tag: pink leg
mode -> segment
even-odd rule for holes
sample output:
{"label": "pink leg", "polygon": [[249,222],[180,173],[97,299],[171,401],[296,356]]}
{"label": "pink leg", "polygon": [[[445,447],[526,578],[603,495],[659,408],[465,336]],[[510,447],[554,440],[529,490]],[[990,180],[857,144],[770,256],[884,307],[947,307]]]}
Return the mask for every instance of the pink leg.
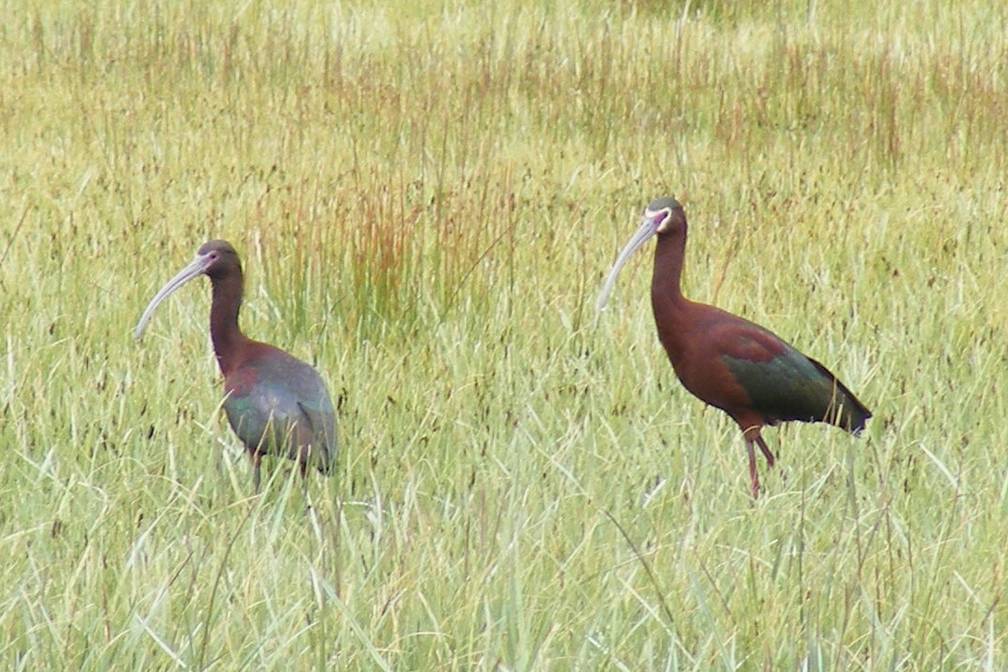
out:
{"label": "pink leg", "polygon": [[755,440],[759,446],[767,462],[768,467],[772,468],[775,464],[775,457],[761,436],[757,434]]}
{"label": "pink leg", "polygon": [[755,454],[753,446],[754,441],[747,438],[746,443],[747,451],[748,455],[749,471],[752,495],[754,499],[759,497],[760,485]]}
{"label": "pink leg", "polygon": [[262,455],[257,452],[251,454],[253,466],[253,481],[255,494],[258,494],[260,490],[260,484],[261,470],[260,470]]}

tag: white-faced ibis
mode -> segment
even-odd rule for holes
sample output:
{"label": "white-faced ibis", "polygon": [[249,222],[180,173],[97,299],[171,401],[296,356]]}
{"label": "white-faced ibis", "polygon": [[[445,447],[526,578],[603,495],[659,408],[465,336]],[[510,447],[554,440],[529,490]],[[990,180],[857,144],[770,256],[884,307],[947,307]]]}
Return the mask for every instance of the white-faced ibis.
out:
{"label": "white-faced ibis", "polygon": [[871,413],[834,375],[818,362],[804,355],[774,334],[760,326],[712,306],[690,301],[682,295],[680,286],[687,236],[687,220],[682,206],[671,196],[655,200],[646,208],[640,228],[621,251],[601,291],[597,306],[603,308],[620,271],[632,254],[654,235],[657,239],[651,294],[653,310],[659,338],[666,351],[677,376],[686,389],[701,400],[727,413],[742,430],[746,443],[753,497],[758,496],[759,484],[754,445],[758,445],[771,468],[776,460],[761,435],[762,427],[785,421],[823,422],[835,425],[855,434],[862,430]]}
{"label": "white-faced ibis", "polygon": [[136,327],[135,338],[140,339],[156,307],[186,282],[201,275],[209,276],[212,287],[212,302],[210,314],[210,333],[216,357],[223,376],[226,397],[223,405],[230,425],[247,449],[254,467],[254,489],[259,492],[261,459],[264,454],[282,454],[298,463],[303,477],[310,462],[326,475],[332,470],[337,453],[337,442],[334,407],[325,384],[315,369],[282,350],[247,338],[239,327],[238,316],[243,294],[243,274],[240,260],[234,248],[226,241],[212,240],[200,247],[194,260],[163,286],[149,303]]}

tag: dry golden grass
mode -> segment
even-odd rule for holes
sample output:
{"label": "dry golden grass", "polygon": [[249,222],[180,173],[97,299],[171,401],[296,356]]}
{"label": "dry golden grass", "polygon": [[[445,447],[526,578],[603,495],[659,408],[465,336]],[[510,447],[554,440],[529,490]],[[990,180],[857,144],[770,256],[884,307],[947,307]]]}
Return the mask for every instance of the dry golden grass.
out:
{"label": "dry golden grass", "polygon": [[[1008,13],[1001,3],[667,2],[321,3],[13,3],[0,38],[0,313],[6,318],[0,345],[0,522],[0,657],[8,669],[804,669],[999,670],[1007,666],[1004,540],[1008,527],[1006,308],[1008,176]],[[763,323],[837,372],[877,415],[861,442],[823,426],[793,426],[769,434],[783,467],[765,479],[769,495],[752,504],[738,430],[681,389],[656,342],[645,285],[651,259],[643,254],[624,271],[610,310],[596,316],[593,296],[644,203],[668,192],[681,197],[692,222],[685,291]],[[206,333],[208,290],[192,286],[161,309],[142,347],[129,334],[150,294],[210,236],[231,239],[246,261],[245,331],[317,364],[339,401],[343,448],[338,478],[309,483],[310,512],[289,464],[270,463],[264,496],[251,497],[248,466],[218,411],[220,388]]]}

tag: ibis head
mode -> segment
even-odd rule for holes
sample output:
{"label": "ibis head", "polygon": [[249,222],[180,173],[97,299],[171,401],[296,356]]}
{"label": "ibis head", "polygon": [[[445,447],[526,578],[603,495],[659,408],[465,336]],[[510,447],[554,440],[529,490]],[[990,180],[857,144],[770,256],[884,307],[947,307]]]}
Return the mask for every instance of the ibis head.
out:
{"label": "ibis head", "polygon": [[626,244],[618,256],[604,284],[597,301],[599,311],[605,307],[620,272],[631,256],[655,235],[675,234],[684,235],[687,227],[685,214],[682,206],[674,197],[668,196],[653,200],[645,209],[638,229]]}
{"label": "ibis head", "polygon": [[140,339],[160,303],[189,281],[201,275],[206,275],[212,280],[219,280],[237,274],[240,278],[242,270],[239,257],[231,244],[223,240],[211,240],[201,246],[198,250],[195,258],[162,287],[152,299],[144,311],[135,329],[134,337]]}

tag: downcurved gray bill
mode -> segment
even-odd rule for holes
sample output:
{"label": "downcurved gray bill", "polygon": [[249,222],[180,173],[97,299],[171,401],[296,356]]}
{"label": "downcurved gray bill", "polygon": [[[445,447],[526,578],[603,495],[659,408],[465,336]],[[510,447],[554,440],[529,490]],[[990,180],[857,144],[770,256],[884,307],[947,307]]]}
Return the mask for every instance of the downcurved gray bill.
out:
{"label": "downcurved gray bill", "polygon": [[155,310],[159,304],[188,281],[204,273],[207,267],[208,260],[202,256],[199,256],[184,268],[161,288],[146,307],[135,329],[134,336],[137,340],[141,338]]}
{"label": "downcurved gray bill", "polygon": [[634,253],[639,248],[653,236],[657,233],[657,226],[651,218],[645,217],[640,228],[631,238],[620,253],[613,266],[601,290],[596,303],[597,310],[604,309],[620,272],[628,260]]}

